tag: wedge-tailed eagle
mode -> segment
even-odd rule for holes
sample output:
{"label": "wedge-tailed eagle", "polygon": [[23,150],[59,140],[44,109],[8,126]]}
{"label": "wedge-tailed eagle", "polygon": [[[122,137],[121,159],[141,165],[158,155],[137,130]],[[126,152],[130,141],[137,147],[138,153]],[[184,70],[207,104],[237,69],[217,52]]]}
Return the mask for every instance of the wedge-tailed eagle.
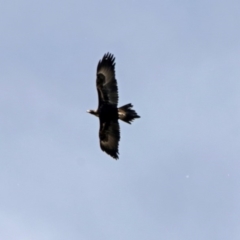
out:
{"label": "wedge-tailed eagle", "polygon": [[88,110],[88,112],[98,117],[100,121],[99,137],[100,141],[100,145],[101,149],[115,159],[118,159],[119,152],[118,151],[118,147],[120,139],[120,129],[118,119],[130,124],[136,118],[141,118],[132,108],[134,106],[130,103],[123,106],[119,108],[117,107],[118,103],[118,89],[117,82],[115,76],[115,57],[110,53],[106,53],[103,57],[99,62],[97,68],[97,76],[96,83],[98,95],[98,110]]}

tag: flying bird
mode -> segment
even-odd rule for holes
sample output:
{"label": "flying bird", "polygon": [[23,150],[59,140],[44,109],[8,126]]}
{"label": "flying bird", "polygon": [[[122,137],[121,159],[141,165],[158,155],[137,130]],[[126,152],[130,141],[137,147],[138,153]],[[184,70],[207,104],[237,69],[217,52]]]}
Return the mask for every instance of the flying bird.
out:
{"label": "flying bird", "polygon": [[96,84],[98,95],[98,106],[97,110],[88,110],[87,112],[94,115],[98,117],[100,122],[99,136],[100,144],[101,149],[115,159],[118,159],[119,155],[118,149],[120,138],[120,129],[118,119],[119,119],[129,124],[136,118],[141,118],[132,108],[134,106],[130,103],[118,108],[118,90],[117,81],[115,77],[115,57],[110,53],[106,53],[103,57],[99,62],[97,68]]}

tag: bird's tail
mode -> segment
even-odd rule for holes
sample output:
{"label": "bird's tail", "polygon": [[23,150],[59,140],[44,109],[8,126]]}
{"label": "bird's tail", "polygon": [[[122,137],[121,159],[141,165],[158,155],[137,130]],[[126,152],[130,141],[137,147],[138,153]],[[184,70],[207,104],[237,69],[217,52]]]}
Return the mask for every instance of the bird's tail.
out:
{"label": "bird's tail", "polygon": [[134,111],[136,110],[130,109],[134,106],[131,103],[129,104],[127,104],[119,108],[118,109],[118,116],[120,120],[121,118],[121,120],[130,124],[131,124],[132,121],[136,118],[140,118],[140,116]]}

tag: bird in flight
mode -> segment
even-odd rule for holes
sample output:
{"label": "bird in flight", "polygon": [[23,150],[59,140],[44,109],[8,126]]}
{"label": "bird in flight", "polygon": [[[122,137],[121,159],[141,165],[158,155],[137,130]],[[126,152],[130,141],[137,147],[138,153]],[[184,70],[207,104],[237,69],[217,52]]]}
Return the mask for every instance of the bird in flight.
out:
{"label": "bird in flight", "polygon": [[98,106],[97,110],[88,110],[87,112],[94,115],[98,117],[100,122],[99,136],[100,144],[101,149],[115,159],[118,159],[119,156],[118,147],[120,139],[120,129],[118,119],[130,124],[136,118],[141,118],[132,108],[134,106],[130,103],[118,108],[118,90],[117,81],[115,77],[115,57],[110,53],[106,53],[103,57],[99,62],[97,68],[97,75],[96,84],[98,95]]}

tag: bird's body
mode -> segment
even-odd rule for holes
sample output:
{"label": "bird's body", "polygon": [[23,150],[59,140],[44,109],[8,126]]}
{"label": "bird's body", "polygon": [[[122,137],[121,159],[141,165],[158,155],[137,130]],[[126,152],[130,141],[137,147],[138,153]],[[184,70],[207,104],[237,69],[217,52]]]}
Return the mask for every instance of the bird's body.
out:
{"label": "bird's body", "polygon": [[97,78],[96,83],[97,87],[99,104],[97,111],[89,110],[88,112],[98,117],[100,121],[100,128],[99,133],[100,145],[101,149],[114,158],[117,159],[119,154],[118,150],[118,146],[120,139],[120,130],[119,126],[118,119],[120,119],[130,124],[135,118],[141,118],[137,114],[132,108],[132,104],[127,104],[119,108],[117,107],[118,101],[118,91],[117,82],[115,78],[115,59],[113,55],[107,52],[99,62],[97,68]]}

